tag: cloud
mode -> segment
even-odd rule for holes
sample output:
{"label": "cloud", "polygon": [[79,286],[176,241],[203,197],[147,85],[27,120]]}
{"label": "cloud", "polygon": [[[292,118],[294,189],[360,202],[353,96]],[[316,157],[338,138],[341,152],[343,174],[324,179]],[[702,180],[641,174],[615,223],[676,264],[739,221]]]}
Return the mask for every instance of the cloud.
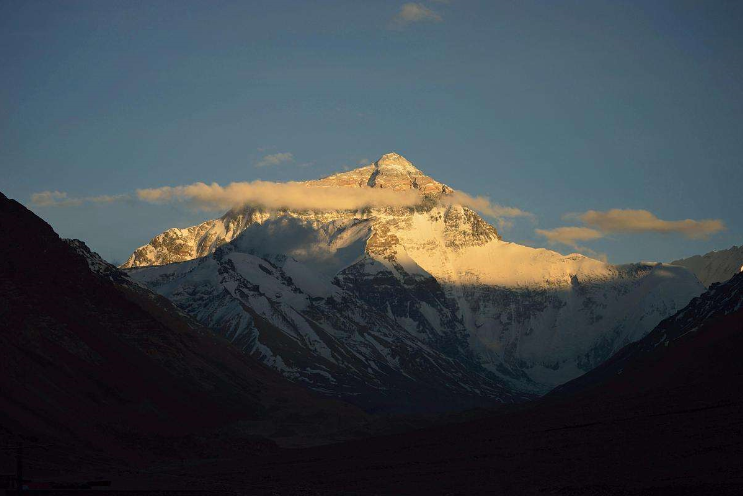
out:
{"label": "cloud", "polygon": [[30,196],[32,205],[39,207],[68,207],[79,206],[84,203],[107,204],[122,200],[129,199],[129,195],[124,194],[118,195],[103,195],[91,197],[69,197],[66,192],[54,191],[44,191],[35,193]]}
{"label": "cloud", "polygon": [[472,196],[460,191],[456,191],[449,195],[442,197],[441,202],[449,204],[460,204],[470,208],[490,217],[497,218],[533,217],[533,214],[514,207],[507,207],[492,203],[488,197],[480,196]]}
{"label": "cloud", "polygon": [[513,221],[508,220],[503,218],[499,218],[495,220],[499,231],[502,232],[508,230],[510,230],[514,225]]}
{"label": "cloud", "polygon": [[255,167],[259,167],[274,166],[278,165],[282,163],[289,162],[294,160],[294,155],[290,152],[281,152],[283,153],[270,154],[263,157],[260,161],[255,164]]}
{"label": "cloud", "polygon": [[65,206],[79,205],[83,202],[79,199],[69,198],[66,192],[54,191],[44,191],[40,192],[34,193],[31,196],[31,203],[38,207]]}
{"label": "cloud", "polygon": [[102,195],[91,197],[86,197],[82,199],[83,201],[101,204],[107,204],[115,202],[122,200],[126,200],[130,198],[130,196],[126,194],[122,194],[118,195]]}
{"label": "cloud", "polygon": [[646,210],[618,209],[612,209],[606,212],[590,210],[577,216],[585,225],[595,228],[605,233],[644,233],[648,232],[663,233],[676,233],[692,239],[705,238],[726,229],[725,225],[722,220],[717,219],[695,220],[689,219],[674,221],[663,220]]}
{"label": "cloud", "polygon": [[218,184],[195,183],[190,185],[137,190],[138,199],[152,203],[185,202],[198,209],[207,210],[223,210],[250,204],[270,209],[311,210],[323,211],[330,210],[354,210],[367,207],[400,207],[413,206],[420,202],[420,196],[413,191],[400,192],[375,188],[313,187],[298,182],[278,183],[257,180],[252,182],[239,182],[231,183],[223,187]]}
{"label": "cloud", "polygon": [[[212,211],[225,210],[246,205],[255,205],[269,209],[312,210],[321,211],[344,210],[354,210],[370,207],[409,207],[418,205],[423,198],[414,190],[400,191],[367,187],[360,188],[311,186],[297,182],[280,183],[256,180],[251,182],[237,182],[226,185],[198,183],[182,186],[142,189],[135,191],[140,200],[151,203],[183,202],[197,209]],[[499,220],[503,218],[530,217],[530,213],[511,207],[506,207],[494,204],[486,197],[474,197],[462,192],[456,192],[439,198],[442,205],[460,204]]]}
{"label": "cloud", "polygon": [[576,251],[607,263],[608,259],[607,254],[598,252],[588,247],[580,245],[578,242],[590,241],[605,237],[604,233],[594,229],[583,227],[569,226],[571,227],[561,227],[549,230],[539,229],[534,230],[539,235],[545,237],[550,245],[561,244],[571,247]]}
{"label": "cloud", "polygon": [[581,252],[606,261],[606,255],[598,253],[587,247],[580,246],[578,242],[584,242],[604,238],[607,234],[620,233],[676,233],[692,239],[706,238],[710,235],[726,229],[723,221],[711,219],[703,220],[690,220],[668,221],[660,219],[648,210],[612,209],[608,211],[600,211],[590,210],[584,213],[573,213],[563,216],[564,219],[572,219],[581,221],[585,226],[567,226],[547,230],[543,229],[535,229],[536,234],[545,237],[550,244],[563,244]]}
{"label": "cloud", "polygon": [[440,22],[443,20],[441,15],[422,4],[423,3],[410,2],[402,5],[399,12],[390,20],[389,27],[392,29],[396,29],[400,30],[413,23],[424,22]]}
{"label": "cloud", "polygon": [[[356,210],[365,208],[398,207],[412,207],[420,204],[424,198],[415,190],[401,191],[369,187],[353,188],[338,186],[312,186],[299,182],[281,183],[257,180],[250,182],[234,182],[224,186],[214,183],[208,184],[200,182],[188,185],[141,189],[136,190],[135,194],[107,195],[84,197],[69,197],[66,192],[48,191],[34,193],[31,197],[32,204],[39,207],[67,206],[79,206],[85,203],[106,204],[134,198],[148,203],[159,204],[179,202],[199,210],[212,211],[222,211],[246,205],[253,205],[271,210],[286,209],[297,211],[313,210],[317,211]],[[509,228],[514,224],[506,219],[521,217],[533,217],[533,215],[518,208],[502,206],[491,202],[489,198],[481,196],[472,196],[459,190],[439,197],[439,205],[460,205],[470,208],[496,220],[500,229]]]}
{"label": "cloud", "polygon": [[546,238],[550,244],[555,244],[559,243],[579,249],[577,242],[581,242],[599,239],[605,235],[601,232],[592,228],[570,226],[572,227],[563,227],[555,228],[550,230],[540,229],[534,230],[537,234]]}

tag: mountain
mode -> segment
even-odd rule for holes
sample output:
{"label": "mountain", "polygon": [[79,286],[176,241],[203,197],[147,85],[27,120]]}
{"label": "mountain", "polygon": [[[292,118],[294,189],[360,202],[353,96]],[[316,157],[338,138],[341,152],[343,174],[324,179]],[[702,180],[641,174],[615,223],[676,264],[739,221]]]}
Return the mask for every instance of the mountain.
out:
{"label": "mountain", "polygon": [[724,393],[733,392],[737,395],[742,393],[736,379],[741,376],[741,368],[737,359],[743,346],[743,273],[739,273],[724,283],[713,285],[706,293],[694,299],[683,309],[675,315],[664,320],[644,338],[627,346],[601,365],[588,373],[555,389],[552,394],[559,395],[599,391],[604,395],[614,392],[623,394],[629,391],[678,388],[690,388],[695,390],[703,383],[707,392],[698,394],[700,399],[710,394],[710,389]]}
{"label": "mountain", "polygon": [[694,273],[697,277],[706,287],[710,287],[714,283],[718,283],[726,281],[739,272],[743,271],[743,245],[741,246],[734,246],[725,250],[713,251],[703,255],[697,255],[684,259],[674,261],[670,264],[684,267]]}
{"label": "mountain", "polygon": [[168,230],[152,239],[148,244],[137,249],[121,267],[125,268],[154,265],[160,265],[190,260],[210,254],[218,247],[232,240],[249,226],[266,219],[261,212],[253,209],[231,210],[221,217],[217,219],[206,221],[198,225],[184,229],[174,228]]}
{"label": "mountain", "polygon": [[357,408],[318,397],[288,381],[204,327],[162,297],[131,281],[123,272],[102,260],[78,240],[61,240],[49,225],[18,203],[0,194],[0,323],[0,438],[4,446],[16,444],[19,438],[81,449],[85,447],[139,457],[148,452],[173,453],[173,443],[184,444],[176,451],[185,454],[202,449],[207,433],[230,433],[235,446],[248,450],[268,450],[273,444],[268,438],[324,437],[326,433],[361,422],[366,418]]}
{"label": "mountain", "polygon": [[204,462],[180,471],[149,475],[148,488],[179,489],[206,490],[218,483],[221,493],[290,494],[301,493],[399,495],[447,494],[464,495],[630,495],[739,494],[743,477],[740,455],[743,450],[743,400],[740,380],[743,376],[743,273],[692,300],[684,309],[663,321],[645,338],[626,347],[599,368],[536,401],[517,406],[508,406],[474,420],[389,436],[269,454],[247,464],[245,459]]}
{"label": "mountain", "polygon": [[[495,228],[467,206],[459,204],[455,190],[429,177],[398,154],[387,154],[369,166],[308,182],[307,187],[378,188],[417,192],[421,202],[409,208],[368,208],[352,211],[257,211],[252,207],[232,212],[261,213],[237,236],[203,258],[162,266],[132,267],[127,270],[132,279],[171,299],[177,306],[294,381],[305,383],[322,392],[353,400],[367,408],[376,408],[423,395],[444,409],[457,399],[511,402],[541,394],[592,369],[627,344],[639,339],[705,289],[685,268],[662,264],[611,265],[577,254],[565,255],[503,241]],[[162,245],[151,249],[166,254]]]}
{"label": "mountain", "polygon": [[[211,220],[185,229],[173,228],[168,230],[152,239],[148,244],[138,248],[134,252],[121,267],[126,268],[167,264],[186,261],[210,254],[218,247],[234,239],[250,225],[264,222],[271,216],[268,212],[248,206],[231,210],[218,219]],[[403,157],[393,152],[383,156],[373,164],[348,172],[333,175],[320,180],[304,182],[309,186],[329,186],[390,188],[394,190],[417,190],[425,194],[452,193],[452,189],[426,176]]]}

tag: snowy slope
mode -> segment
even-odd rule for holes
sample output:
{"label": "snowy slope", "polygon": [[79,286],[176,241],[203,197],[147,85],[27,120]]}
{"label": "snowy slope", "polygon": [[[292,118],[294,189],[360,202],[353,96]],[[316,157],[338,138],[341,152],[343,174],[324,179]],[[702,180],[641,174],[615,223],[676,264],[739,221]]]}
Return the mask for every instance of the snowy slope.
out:
{"label": "snowy slope", "polygon": [[[725,282],[715,286],[691,302],[679,312],[661,322],[658,326],[642,339],[629,345],[591,372],[556,389],[555,394],[576,393],[600,386],[605,394],[627,388],[637,390],[669,388],[670,387],[690,389],[694,395],[689,401],[698,401],[708,394],[727,395],[738,392],[736,377],[740,377],[740,364],[739,354],[743,325],[743,274],[739,273]],[[708,385],[704,392],[694,390],[704,383]],[[735,394],[734,402],[740,398],[739,394]]]}
{"label": "snowy slope", "polygon": [[734,246],[725,250],[713,251],[703,255],[696,255],[689,258],[674,261],[670,264],[681,266],[686,268],[695,274],[700,281],[707,287],[711,286],[714,283],[720,283],[726,281],[739,272],[743,271],[743,245],[741,246]]}
{"label": "snowy slope", "polygon": [[422,203],[413,208],[386,208],[328,212],[265,212],[210,257],[168,266],[131,269],[130,276],[169,298],[205,324],[215,327],[290,378],[315,384],[326,390],[362,394],[361,382],[400,393],[409,389],[398,377],[461,395],[467,393],[507,401],[514,398],[506,392],[529,395],[544,392],[595,367],[625,345],[641,338],[663,319],[679,310],[705,289],[687,269],[661,264],[611,265],[577,254],[565,256],[545,249],[536,249],[502,241],[496,229],[467,207],[442,201],[455,190],[432,179],[397,154],[387,154],[374,164],[309,183],[315,186],[368,187],[418,191]]}
{"label": "snowy slope", "polygon": [[207,257],[178,264],[129,270],[130,276],[170,299],[182,309],[219,332],[250,354],[297,382],[306,384],[323,393],[348,399],[371,409],[382,409],[385,404],[411,404],[427,410],[476,405],[482,397],[505,401],[516,400],[508,383],[465,357],[451,358],[399,324],[389,314],[372,306],[345,290],[311,266],[284,255],[263,258],[241,250],[240,242],[248,239],[241,237]]}
{"label": "snowy slope", "polygon": [[[614,266],[576,254],[565,256],[548,250],[530,248],[492,238],[479,240],[468,233],[469,223],[463,220],[466,210],[452,205],[447,209],[436,208],[427,213],[416,213],[396,225],[389,235],[400,242],[376,254],[381,257],[411,259],[441,284],[468,332],[471,347],[485,366],[496,371],[504,365],[525,371],[532,380],[547,386],[553,386],[573,378],[596,366],[624,345],[642,337],[664,318],[680,309],[703,289],[689,272],[669,265],[653,264]],[[456,223],[447,223],[450,218],[458,218]],[[447,229],[452,224],[459,226],[454,230]]]}

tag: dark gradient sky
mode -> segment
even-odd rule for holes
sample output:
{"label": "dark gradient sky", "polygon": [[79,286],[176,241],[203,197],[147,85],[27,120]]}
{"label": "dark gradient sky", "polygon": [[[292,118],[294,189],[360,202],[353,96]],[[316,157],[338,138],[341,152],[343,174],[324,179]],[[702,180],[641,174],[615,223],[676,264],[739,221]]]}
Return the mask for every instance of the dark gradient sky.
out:
{"label": "dark gradient sky", "polygon": [[[583,244],[617,262],[672,259],[743,243],[743,2],[583,1],[510,2],[453,0],[419,2],[440,16],[440,21],[390,24],[404,1],[100,2],[4,1],[0,2],[0,190],[30,206],[64,236],[82,238],[109,260],[122,261],[132,250],[166,228],[189,225],[215,215],[175,206],[154,206],[131,201],[63,207],[32,207],[30,195],[52,189],[76,197],[130,193],[135,189],[196,182],[309,179],[349,167],[391,151],[401,153],[433,177],[459,189],[535,213],[535,220],[518,219],[503,234],[506,239],[546,247],[534,230],[576,224],[561,218],[567,213],[616,208],[647,209],[664,220],[721,218],[728,229],[707,239],[691,240],[675,234],[614,235]],[[255,167],[264,155],[291,152],[295,159],[272,167]]]}

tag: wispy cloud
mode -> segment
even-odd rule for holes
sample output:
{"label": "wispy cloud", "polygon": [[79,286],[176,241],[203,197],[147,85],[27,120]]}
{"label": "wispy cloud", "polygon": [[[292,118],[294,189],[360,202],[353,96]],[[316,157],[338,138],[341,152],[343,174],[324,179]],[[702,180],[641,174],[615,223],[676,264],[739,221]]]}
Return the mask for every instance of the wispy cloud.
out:
{"label": "wispy cloud", "polygon": [[88,197],[69,197],[66,192],[54,191],[44,191],[31,194],[31,204],[37,207],[70,207],[79,206],[85,203],[104,204],[112,203],[117,201],[129,199],[131,197],[127,194],[115,195],[103,195]]}
{"label": "wispy cloud", "polygon": [[[416,190],[401,191],[369,187],[353,188],[339,186],[319,187],[297,182],[281,183],[257,180],[250,182],[234,182],[224,186],[214,183],[208,184],[199,182],[187,185],[140,189],[133,194],[105,195],[82,197],[69,197],[66,192],[48,191],[34,193],[31,197],[32,204],[39,207],[62,207],[79,206],[86,203],[102,204],[135,199],[153,204],[182,203],[199,210],[212,211],[222,211],[246,205],[253,205],[271,210],[284,209],[299,211],[311,210],[318,211],[355,210],[370,207],[412,207],[420,204],[423,199]],[[501,229],[511,227],[513,223],[507,219],[533,216],[532,214],[514,207],[507,207],[491,202],[489,198],[482,196],[472,196],[459,190],[439,198],[439,205],[462,205],[495,219]]]}
{"label": "wispy cloud", "polygon": [[79,199],[69,198],[66,192],[54,191],[43,191],[41,192],[33,193],[31,196],[31,203],[35,206],[40,207],[63,206],[68,206],[79,205],[83,202]]}
{"label": "wispy cloud", "polygon": [[726,229],[723,221],[718,219],[693,220],[689,219],[674,221],[669,221],[660,219],[652,213],[646,210],[618,209],[612,209],[608,211],[600,211],[590,210],[577,216],[584,224],[600,230],[605,233],[643,233],[647,232],[664,233],[677,233],[691,239],[705,238]]}
{"label": "wispy cloud", "polygon": [[492,202],[488,197],[482,196],[472,196],[466,193],[460,191],[456,191],[449,195],[442,197],[442,202],[452,204],[460,204],[470,208],[490,217],[498,219],[503,218],[528,217],[533,217],[533,214],[514,207],[506,207]]}
{"label": "wispy cloud", "polygon": [[250,204],[270,209],[313,210],[352,210],[367,207],[401,207],[414,205],[420,201],[420,197],[412,191],[404,192],[371,188],[313,187],[296,182],[280,183],[257,180],[252,182],[235,182],[227,185],[196,183],[190,185],[137,190],[137,195],[140,200],[153,203],[185,202],[196,208],[204,210],[223,210]]}
{"label": "wispy cloud", "polygon": [[585,242],[599,239],[605,237],[604,233],[590,228],[573,226],[561,227],[549,230],[539,229],[535,229],[536,234],[545,237],[550,245],[557,245],[561,244],[572,248],[576,251],[602,261],[607,262],[608,259],[607,254],[598,252],[588,247],[580,245],[578,242]]}
{"label": "wispy cloud", "polygon": [[443,19],[441,15],[423,4],[424,3],[411,2],[402,4],[399,11],[390,21],[388,25],[390,29],[402,30],[409,25],[414,23],[429,22],[441,22]]}
{"label": "wispy cloud", "polygon": [[579,248],[577,242],[583,242],[602,238],[604,234],[597,230],[591,228],[570,226],[571,227],[561,227],[549,230],[541,229],[536,229],[535,232],[539,235],[545,237],[550,244],[563,244],[577,249]]}
{"label": "wispy cloud", "polygon": [[[423,198],[414,190],[400,191],[367,187],[361,188],[333,187],[313,187],[299,182],[278,183],[258,180],[250,182],[237,182],[226,185],[198,183],[188,185],[136,190],[137,197],[142,201],[154,203],[183,202],[197,209],[213,211],[233,208],[245,205],[257,205],[268,209],[313,210],[321,211],[334,210],[353,210],[369,207],[408,207],[418,205]],[[440,203],[445,205],[460,204],[499,220],[506,218],[531,217],[531,214],[515,207],[507,207],[492,203],[487,197],[474,197],[459,191],[441,197]]]}
{"label": "wispy cloud", "polygon": [[83,202],[91,202],[100,204],[104,204],[111,203],[124,200],[129,200],[130,196],[127,194],[121,194],[117,195],[102,195],[91,197],[87,197],[83,198]]}
{"label": "wispy cloud", "polygon": [[678,234],[690,239],[706,238],[711,235],[726,229],[722,220],[717,219],[695,220],[690,219],[674,221],[663,220],[647,210],[617,209],[612,209],[607,211],[600,211],[590,210],[584,213],[563,215],[563,219],[569,219],[581,221],[585,226],[568,226],[551,229],[535,229],[535,233],[545,238],[551,245],[560,244],[570,247],[578,251],[600,258],[605,259],[605,254],[599,254],[587,247],[582,246],[578,243],[597,240],[605,237],[610,234],[637,233],[647,233]]}
{"label": "wispy cloud", "polygon": [[290,152],[282,152],[280,153],[265,155],[260,161],[255,164],[255,167],[260,167],[275,166],[286,162],[290,162],[294,160],[294,155]]}

